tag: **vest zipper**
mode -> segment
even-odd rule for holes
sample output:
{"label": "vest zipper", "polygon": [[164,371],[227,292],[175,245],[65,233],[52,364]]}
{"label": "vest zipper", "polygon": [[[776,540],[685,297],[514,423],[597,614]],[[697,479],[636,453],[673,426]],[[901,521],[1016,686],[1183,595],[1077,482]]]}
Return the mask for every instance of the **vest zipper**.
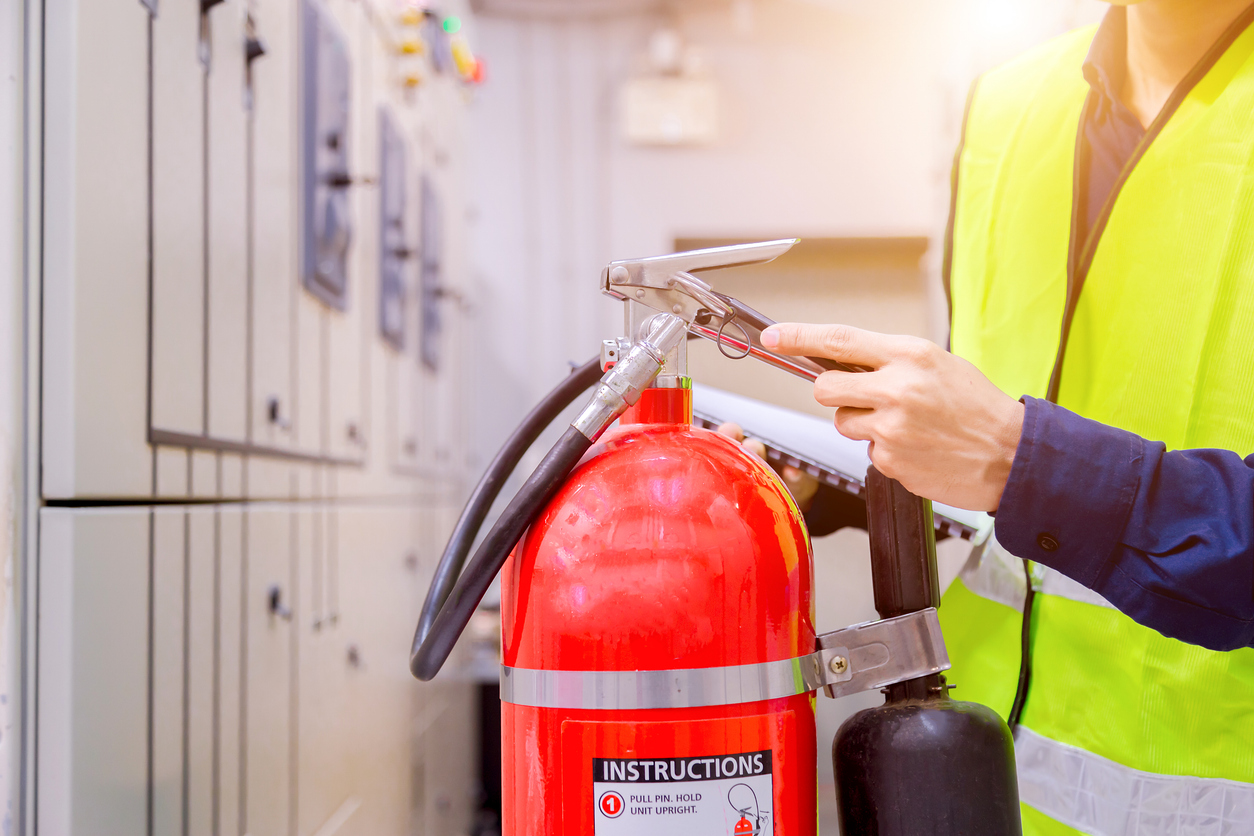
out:
{"label": "vest zipper", "polygon": [[960,173],[961,158],[965,147],[967,129],[972,105],[982,76],[979,76],[971,85],[968,91],[964,107],[959,140],[954,156],[950,174],[951,191],[946,228],[944,235],[941,275],[947,308],[947,320],[950,329],[946,339],[946,350],[952,350],[953,305],[951,282],[954,234]]}

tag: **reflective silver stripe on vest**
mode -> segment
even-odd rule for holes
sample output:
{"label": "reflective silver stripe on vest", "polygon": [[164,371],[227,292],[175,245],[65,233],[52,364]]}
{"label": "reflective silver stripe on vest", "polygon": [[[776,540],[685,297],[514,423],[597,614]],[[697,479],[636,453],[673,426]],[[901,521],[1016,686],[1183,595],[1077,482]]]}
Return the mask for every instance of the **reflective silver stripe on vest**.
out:
{"label": "reflective silver stripe on vest", "polygon": [[995,540],[990,533],[987,538],[973,546],[971,553],[959,575],[965,585],[973,594],[1021,611],[1025,594],[1026,584],[1021,561],[1008,554],[997,545]]}
{"label": "reflective silver stripe on vest", "polygon": [[1083,603],[1114,609],[1113,605],[1102,596],[1069,577],[1051,568],[1034,565],[1034,572],[1039,570],[1039,575],[1034,577],[1034,585],[1039,593],[1056,596]]}
{"label": "reflective silver stripe on vest", "polygon": [[549,708],[617,710],[716,706],[783,698],[814,691],[821,685],[811,655],[792,659],[756,664],[709,668],[650,671],[564,671],[501,667],[501,700],[512,704]]}
{"label": "reflective silver stripe on vest", "polygon": [[[1021,611],[1025,592],[1025,580],[1021,560],[1005,551],[991,534],[987,540],[975,545],[960,574],[965,586],[974,594]],[[1033,586],[1039,592],[1097,606],[1113,608],[1102,596],[1055,570],[1033,563]]]}
{"label": "reflective silver stripe on vest", "polygon": [[1228,780],[1165,775],[1135,770],[1082,749],[1048,738],[1020,725],[1015,746],[1021,800],[1047,816],[1092,836],[1231,836],[1254,833],[1254,784]]}

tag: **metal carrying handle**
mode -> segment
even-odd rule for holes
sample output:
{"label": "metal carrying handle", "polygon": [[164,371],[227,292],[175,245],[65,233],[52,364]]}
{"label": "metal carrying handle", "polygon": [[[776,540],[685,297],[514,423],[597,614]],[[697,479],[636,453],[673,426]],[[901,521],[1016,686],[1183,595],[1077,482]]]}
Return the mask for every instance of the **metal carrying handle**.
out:
{"label": "metal carrying handle", "polygon": [[[767,263],[789,251],[801,239],[791,238],[694,250],[643,258],[614,261],[609,264],[602,275],[605,279],[624,275],[620,269],[633,280],[627,284],[637,286],[665,287],[668,280],[673,276],[680,273],[690,274],[707,270]],[[613,281],[614,285],[625,284],[620,281]]]}
{"label": "metal carrying handle", "polygon": [[[696,250],[652,257],[611,262],[602,272],[602,291],[613,298],[637,302],[655,310],[682,318],[692,333],[716,343],[722,353],[732,359],[751,356],[774,367],[811,381],[826,371],[864,372],[872,369],[817,357],[798,357],[777,353],[763,346],[760,340],[761,331],[777,323],[737,299],[715,291],[709,283],[692,274],[697,272],[767,263],[789,251],[800,239],[793,238]],[[739,338],[726,332],[733,322],[741,333]]]}

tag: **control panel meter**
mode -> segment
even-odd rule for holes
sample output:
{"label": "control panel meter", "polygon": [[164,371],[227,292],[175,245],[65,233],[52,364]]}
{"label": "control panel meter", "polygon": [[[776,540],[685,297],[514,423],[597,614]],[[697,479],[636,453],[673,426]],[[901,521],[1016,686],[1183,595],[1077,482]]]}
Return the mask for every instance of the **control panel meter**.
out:
{"label": "control panel meter", "polygon": [[349,170],[350,64],[347,42],[343,32],[327,10],[316,0],[304,0],[302,12],[301,98],[302,229],[301,275],[305,288],[330,306],[343,310],[348,304],[348,254],[353,233],[348,190],[353,181]]}

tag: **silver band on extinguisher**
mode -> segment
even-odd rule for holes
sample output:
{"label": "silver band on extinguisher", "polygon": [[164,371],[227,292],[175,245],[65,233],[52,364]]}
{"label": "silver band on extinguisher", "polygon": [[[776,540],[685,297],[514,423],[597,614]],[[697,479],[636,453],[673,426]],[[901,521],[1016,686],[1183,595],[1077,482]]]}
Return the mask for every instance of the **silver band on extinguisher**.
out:
{"label": "silver band on extinguisher", "polygon": [[725,667],[644,671],[570,671],[525,669],[501,666],[501,700],[512,704],[550,708],[619,710],[716,706],[783,698],[816,690],[822,684],[813,682],[817,674],[811,655],[803,657],[764,663]]}
{"label": "silver band on extinguisher", "polygon": [[839,697],[943,671],[950,667],[935,609],[845,628],[819,637],[819,650],[805,656],[763,663],[707,668],[637,671],[570,671],[501,667],[501,700],[506,703],[544,708],[611,710],[678,708],[718,706],[785,698],[814,691],[826,685],[828,696]]}

